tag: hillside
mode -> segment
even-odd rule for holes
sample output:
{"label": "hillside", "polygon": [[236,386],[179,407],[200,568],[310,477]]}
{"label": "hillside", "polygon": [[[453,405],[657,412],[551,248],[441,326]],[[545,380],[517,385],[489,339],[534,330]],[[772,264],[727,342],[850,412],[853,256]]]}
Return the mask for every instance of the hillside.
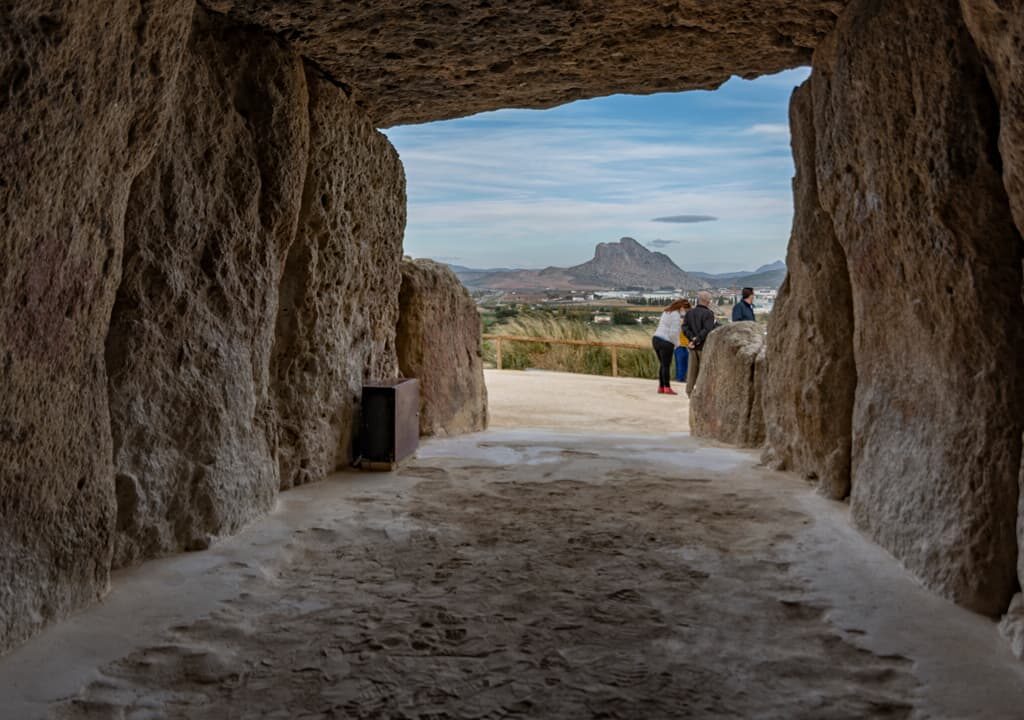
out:
{"label": "hillside", "polygon": [[786,270],[782,269],[748,274],[727,275],[707,280],[713,287],[741,287],[746,286],[779,288],[786,276]]}
{"label": "hillside", "polygon": [[786,275],[786,264],[780,260],[760,267],[752,271],[742,271],[719,273],[690,272],[696,276],[707,281],[712,287],[740,287],[744,286],[777,288],[781,285]]}
{"label": "hillside", "polygon": [[673,288],[698,289],[708,286],[706,282],[682,270],[665,254],[651,251],[632,238],[624,237],[617,243],[600,243],[596,246],[594,258],[588,262],[569,268],[566,272],[579,283],[605,287],[641,287],[655,289],[665,287]]}
{"label": "hillside", "polygon": [[649,250],[632,238],[625,237],[618,242],[599,243],[591,260],[568,268],[550,267],[540,270],[506,270],[482,271],[456,266],[452,268],[467,287],[486,289],[545,289],[568,290],[629,288],[657,289],[662,288],[678,288],[693,290],[709,287],[708,282],[679,268],[667,255]]}

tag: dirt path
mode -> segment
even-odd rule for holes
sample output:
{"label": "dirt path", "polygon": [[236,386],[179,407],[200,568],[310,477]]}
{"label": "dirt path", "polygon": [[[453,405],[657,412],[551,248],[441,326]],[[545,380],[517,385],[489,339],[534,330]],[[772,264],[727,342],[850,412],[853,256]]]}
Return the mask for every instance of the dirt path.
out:
{"label": "dirt path", "polygon": [[546,371],[510,371],[486,370],[485,375],[490,398],[490,427],[499,429],[516,428],[540,428],[599,434],[649,433],[661,436],[670,433],[689,432],[688,405],[683,383],[674,383],[673,387],[679,394],[675,396],[657,395],[657,381],[572,374]]}

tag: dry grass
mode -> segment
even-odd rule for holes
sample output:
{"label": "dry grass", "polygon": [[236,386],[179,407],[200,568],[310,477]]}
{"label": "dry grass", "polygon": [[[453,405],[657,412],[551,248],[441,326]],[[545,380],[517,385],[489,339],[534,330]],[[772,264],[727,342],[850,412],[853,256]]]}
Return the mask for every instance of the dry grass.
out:
{"label": "dry grass", "polygon": [[[658,363],[650,344],[651,332],[650,327],[610,326],[596,326],[579,320],[534,316],[520,317],[490,329],[491,333],[521,336],[546,337],[559,339],[640,344],[644,349],[632,350],[618,349],[618,376],[652,379],[657,377]],[[523,369],[532,368],[598,375],[612,375],[611,350],[607,348],[574,346],[542,343],[504,342],[502,346],[503,369]],[[497,360],[493,341],[484,341],[484,360],[493,366]]]}

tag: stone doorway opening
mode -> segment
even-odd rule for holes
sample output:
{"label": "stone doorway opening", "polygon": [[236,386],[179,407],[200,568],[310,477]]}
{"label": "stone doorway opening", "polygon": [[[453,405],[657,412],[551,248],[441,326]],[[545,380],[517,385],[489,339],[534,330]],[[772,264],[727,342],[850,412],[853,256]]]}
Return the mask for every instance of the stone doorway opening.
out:
{"label": "stone doorway opening", "polygon": [[[506,110],[455,120],[386,129],[406,168],[409,203],[404,252],[448,264],[468,288],[481,311],[484,334],[505,336],[484,341],[484,367],[656,379],[658,362],[650,346],[662,306],[705,288],[713,292],[712,307],[725,323],[743,285],[758,287],[757,312],[763,331],[777,290],[785,275],[784,258],[792,220],[792,162],[788,126],[789,96],[810,70],[798,69],[749,81],[735,78],[716,90],[646,96],[615,96],[577,102],[547,110]],[[670,433],[688,430],[685,398],[673,407],[651,407],[648,428],[667,422]],[[586,406],[558,415],[537,407],[536,421],[568,425],[585,422]],[[614,409],[619,392],[609,386],[603,399],[596,383],[594,402]],[[677,353],[672,373],[678,388],[685,383],[684,354]],[[513,342],[520,337],[542,337],[590,346]],[[604,432],[615,432],[615,412],[609,414]],[[528,412],[528,404],[518,403],[515,412]],[[557,392],[557,376],[549,384]]]}

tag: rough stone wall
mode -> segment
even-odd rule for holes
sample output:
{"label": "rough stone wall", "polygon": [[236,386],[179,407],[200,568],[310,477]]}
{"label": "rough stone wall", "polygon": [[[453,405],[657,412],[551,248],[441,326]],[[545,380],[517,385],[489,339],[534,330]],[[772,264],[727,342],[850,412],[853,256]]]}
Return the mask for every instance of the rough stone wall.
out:
{"label": "rough stone wall", "polygon": [[282,489],[321,478],[350,461],[363,380],[396,378],[395,332],[398,319],[398,299],[405,216],[405,174],[395,150],[338,87],[308,70],[310,149],[296,237],[287,256],[281,286],[271,370],[279,428],[279,463]]}
{"label": "rough stone wall", "polygon": [[111,461],[111,445],[103,354],[106,329],[120,268],[124,214],[132,179],[152,158],[188,29],[192,2],[175,0],[159,3],[112,0],[98,14],[92,1],[36,2],[0,3],[0,465],[0,651],[27,636],[45,623],[99,597],[107,588],[115,513]]}
{"label": "rough stone wall", "polygon": [[487,425],[487,394],[483,372],[480,317],[474,301],[450,268],[430,260],[406,259],[402,262],[397,339],[398,362],[402,376],[418,378],[420,382],[420,435],[453,435],[484,430]]}
{"label": "rough stone wall", "polygon": [[853,314],[849,275],[844,254],[835,237],[831,217],[821,208],[817,185],[814,123],[810,80],[795,91],[791,100],[790,123],[796,172],[793,183],[795,212],[787,257],[787,274],[769,320],[764,411],[766,428],[765,462],[775,469],[790,469],[817,481],[820,492],[835,499],[844,499],[850,492],[851,427],[856,379],[853,351]]}
{"label": "rough stone wall", "polygon": [[207,5],[240,21],[279,33],[337,80],[351,87],[357,100],[380,126],[443,119],[506,107],[549,107],[572,100],[620,92],[643,93],[716,87],[734,75],[751,76],[806,64],[816,43],[830,31],[847,0],[681,0],[669,3],[638,3],[625,0],[571,0],[566,2],[450,0],[444,3],[424,3],[417,0],[393,0],[383,3],[327,2],[308,0],[204,0]]}
{"label": "rough stone wall", "polygon": [[[1003,177],[1018,231],[1024,236],[1024,0],[960,0],[967,26],[986,60],[986,67],[999,103],[999,147],[1003,170]],[[1003,630],[1010,637],[1013,649],[1018,656],[1024,656],[1024,596],[1018,594],[1003,624]],[[1019,483],[1017,532],[1018,536],[1018,580],[1024,586],[1024,459],[1022,459]]]}
{"label": "rough stone wall", "polygon": [[1003,170],[1003,176],[1018,229],[1024,234],[1024,0],[960,0],[968,27],[986,61],[987,70],[999,104],[999,147]]}
{"label": "rough stone wall", "polygon": [[[347,451],[354,399],[364,376],[395,376],[394,343],[404,211],[404,179],[398,157],[342,89],[312,73],[278,40],[253,30],[236,30],[182,2],[25,4],[0,8],[0,143],[0,494],[0,651],[106,591],[110,566],[206,543],[270,507],[278,486],[325,475]],[[282,285],[289,303],[278,303]]]}
{"label": "rough stone wall", "polygon": [[852,508],[855,522],[937,591],[976,611],[996,615],[1006,609],[1016,582],[1015,526],[1024,398],[1019,352],[1024,345],[1024,312],[1020,306],[1021,244],[1000,175],[998,106],[956,0],[855,0],[844,13],[835,33],[816,50],[812,80],[819,192],[847,258],[853,296],[857,385],[852,431]]}
{"label": "rough stone wall", "polygon": [[234,532],[250,519],[270,509],[280,483],[276,459],[276,426],[269,389],[269,365],[282,261],[293,236],[298,215],[308,150],[308,117],[303,63],[295,53],[259,33],[230,29],[197,10],[171,118],[155,161],[136,179],[128,204],[123,272],[106,345],[118,513],[114,565],[208,544],[209,536]]}
{"label": "rough stone wall", "polygon": [[690,428],[695,435],[745,447],[760,447],[765,439],[765,428],[762,408],[765,379],[765,338],[762,326],[752,322],[735,322],[716,329],[709,336],[701,357],[700,372],[690,400]]}

